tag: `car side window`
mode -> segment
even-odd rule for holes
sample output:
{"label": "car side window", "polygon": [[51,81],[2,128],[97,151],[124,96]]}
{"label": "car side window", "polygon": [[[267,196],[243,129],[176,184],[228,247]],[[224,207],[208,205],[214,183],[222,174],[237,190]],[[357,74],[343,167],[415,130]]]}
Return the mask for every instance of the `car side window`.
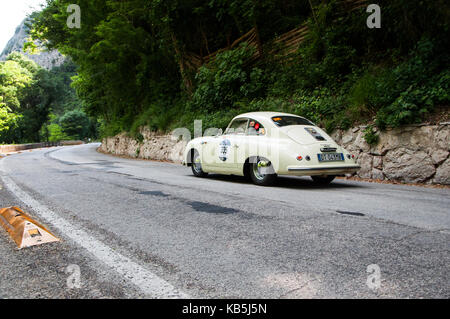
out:
{"label": "car side window", "polygon": [[265,129],[263,125],[257,121],[252,119],[249,119],[247,133],[247,135],[265,135]]}
{"label": "car side window", "polygon": [[241,119],[236,119],[230,124],[225,133],[226,134],[240,135],[244,135],[246,132],[247,125],[248,121],[248,119],[244,119],[240,118]]}

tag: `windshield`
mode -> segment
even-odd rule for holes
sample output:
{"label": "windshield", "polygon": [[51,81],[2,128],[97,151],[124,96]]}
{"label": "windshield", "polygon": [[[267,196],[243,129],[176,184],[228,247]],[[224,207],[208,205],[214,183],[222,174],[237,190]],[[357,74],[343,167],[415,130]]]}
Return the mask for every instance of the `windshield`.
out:
{"label": "windshield", "polygon": [[310,125],[314,126],[314,124],[308,120],[304,118],[293,116],[276,116],[272,117],[272,119],[275,124],[280,127],[292,125]]}
{"label": "windshield", "polygon": [[237,118],[239,119],[234,119],[229,126],[226,131],[225,134],[245,134],[247,126],[248,120],[247,118]]}

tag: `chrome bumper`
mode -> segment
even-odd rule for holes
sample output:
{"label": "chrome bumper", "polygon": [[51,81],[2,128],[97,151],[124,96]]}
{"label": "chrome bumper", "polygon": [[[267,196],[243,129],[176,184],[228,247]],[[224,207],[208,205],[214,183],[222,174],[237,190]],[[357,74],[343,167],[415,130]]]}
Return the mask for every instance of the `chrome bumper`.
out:
{"label": "chrome bumper", "polygon": [[318,171],[316,172],[325,171],[341,171],[345,172],[348,171],[352,172],[357,170],[361,168],[359,165],[347,165],[345,166],[336,166],[316,167],[288,167],[288,171],[291,172],[313,172]]}
{"label": "chrome bumper", "polygon": [[362,166],[356,165],[344,165],[346,166],[340,165],[342,166],[335,166],[313,167],[291,167],[293,166],[287,168],[289,174],[290,173],[296,175],[339,175],[356,173]]}

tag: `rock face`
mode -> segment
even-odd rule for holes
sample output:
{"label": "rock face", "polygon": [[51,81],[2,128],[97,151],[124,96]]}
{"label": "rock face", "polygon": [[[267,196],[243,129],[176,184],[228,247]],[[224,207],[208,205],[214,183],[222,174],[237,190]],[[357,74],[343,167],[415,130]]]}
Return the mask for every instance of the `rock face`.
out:
{"label": "rock face", "polygon": [[140,130],[144,140],[140,142],[124,133],[122,133],[116,136],[103,139],[100,150],[104,152],[119,155],[124,155],[136,158],[169,161],[181,163],[184,150],[187,142],[173,138],[171,134],[163,135],[159,135],[145,127]]}
{"label": "rock face", "polygon": [[371,146],[366,143],[363,137],[363,127],[350,129],[345,131],[337,130],[332,135],[336,142],[354,154],[362,168],[356,175],[362,178],[366,178],[382,180],[392,180],[410,183],[421,183],[450,184],[450,166],[449,162],[450,146],[450,127],[448,122],[439,125],[408,126],[384,131],[379,133],[379,141],[377,145]]}
{"label": "rock face", "polygon": [[392,180],[399,180],[407,182],[424,182],[426,181],[435,174],[435,166],[433,165],[431,157],[425,152],[421,150],[413,150],[405,148],[399,148],[397,149],[388,151],[384,158],[384,163],[383,172],[387,179]]}
{"label": "rock face", "polygon": [[[450,126],[448,122],[441,125],[408,126],[384,131],[379,133],[380,138],[378,144],[374,146],[368,145],[364,139],[363,127],[356,127],[345,131],[337,130],[331,135],[336,142],[355,155],[357,161],[361,167],[356,176],[363,178],[381,180],[388,180],[412,183],[444,184],[450,185]],[[171,135],[158,135],[144,127],[141,132],[144,138],[141,143],[123,133],[113,137],[105,138],[100,148],[104,152],[120,155],[125,155],[137,158],[160,160],[169,160],[175,162],[181,162],[186,142],[172,139]]]}
{"label": "rock face", "polygon": [[434,177],[433,182],[437,184],[441,184],[450,185],[450,158],[446,158],[448,159],[441,165],[436,169],[436,173]]}
{"label": "rock face", "polygon": [[45,51],[38,54],[30,54],[23,52],[23,47],[29,36],[28,28],[25,24],[26,22],[26,18],[16,29],[14,36],[9,40],[3,51],[0,55],[0,61],[4,61],[9,54],[13,52],[19,52],[23,54],[35,62],[40,66],[47,69],[50,69],[63,63],[65,59],[59,52],[55,50],[51,51]]}

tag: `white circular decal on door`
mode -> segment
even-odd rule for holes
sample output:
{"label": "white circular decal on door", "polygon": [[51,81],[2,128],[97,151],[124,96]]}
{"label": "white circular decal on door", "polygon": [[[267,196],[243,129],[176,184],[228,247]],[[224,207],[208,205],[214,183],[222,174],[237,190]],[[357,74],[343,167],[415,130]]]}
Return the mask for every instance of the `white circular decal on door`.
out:
{"label": "white circular decal on door", "polygon": [[219,151],[218,149],[219,155],[219,159],[223,161],[226,161],[228,157],[231,144],[229,140],[228,139],[224,139],[219,145]]}

